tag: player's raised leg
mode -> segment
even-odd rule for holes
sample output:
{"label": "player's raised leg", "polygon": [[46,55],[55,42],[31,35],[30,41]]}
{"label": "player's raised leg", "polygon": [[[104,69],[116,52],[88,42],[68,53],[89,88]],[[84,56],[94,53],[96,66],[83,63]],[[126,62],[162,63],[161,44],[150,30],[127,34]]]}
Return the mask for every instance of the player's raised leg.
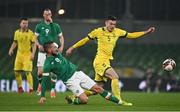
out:
{"label": "player's raised leg", "polygon": [[[97,93],[91,90],[84,90],[86,95],[89,96],[97,95]],[[96,81],[96,84],[99,86],[103,87],[104,86],[104,82],[102,81]]]}
{"label": "player's raised leg", "polygon": [[109,92],[105,90],[101,87],[95,84],[91,89],[93,91],[99,94],[104,98],[107,100],[111,101],[117,104],[121,104],[119,99],[113,95]]}
{"label": "player's raised leg", "polygon": [[65,99],[67,100],[68,104],[86,104],[88,100],[88,98],[86,94],[85,94],[83,89],[81,87],[79,83],[81,82],[74,83],[73,85],[70,85],[71,82],[68,82],[67,87],[70,91],[72,91],[74,95],[68,96],[67,95]]}
{"label": "player's raised leg", "polygon": [[124,105],[131,106],[132,104],[133,103],[129,103],[127,102],[122,100],[121,96],[120,92],[121,93],[119,85],[119,76],[118,75],[112,67],[108,69],[107,69],[105,73],[105,76],[109,78],[110,80],[111,78],[111,84],[112,92],[114,95],[115,96],[119,99],[122,105]]}
{"label": "player's raised leg", "polygon": [[105,72],[105,76],[109,78],[110,80],[111,78],[111,84],[112,92],[117,98],[121,100],[122,99],[120,93],[120,89],[118,80],[119,78],[118,74],[115,72],[113,68],[108,68]]}
{"label": "player's raised leg", "polygon": [[76,105],[81,104],[86,104],[88,102],[88,98],[86,94],[84,93],[82,93],[82,94],[76,97],[73,95],[64,97],[66,98],[64,99],[66,99],[68,104],[78,104]]}

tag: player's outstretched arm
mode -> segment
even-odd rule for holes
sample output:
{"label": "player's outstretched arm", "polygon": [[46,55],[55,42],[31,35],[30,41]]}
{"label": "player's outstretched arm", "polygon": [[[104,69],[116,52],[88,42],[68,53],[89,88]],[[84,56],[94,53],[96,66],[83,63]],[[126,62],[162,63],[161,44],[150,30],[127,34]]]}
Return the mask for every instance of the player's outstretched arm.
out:
{"label": "player's outstretched arm", "polygon": [[17,43],[18,42],[14,41],[11,46],[9,50],[9,53],[8,53],[11,57],[14,52],[14,50],[17,46]]}
{"label": "player's outstretched arm", "polygon": [[149,34],[154,32],[155,31],[155,27],[151,27],[149,28],[145,31],[144,32],[145,34]]}
{"label": "player's outstretched arm", "polygon": [[90,39],[87,37],[86,37],[82,39],[69,48],[68,49],[66,52],[66,54],[67,56],[71,54],[73,51],[73,50],[86,44]]}
{"label": "player's outstretched arm", "polygon": [[155,31],[155,27],[151,27],[147,29],[148,30],[138,32],[128,33],[127,38],[133,38],[131,39],[135,38],[138,38],[144,35],[152,33]]}
{"label": "player's outstretched arm", "polygon": [[73,47],[69,47],[71,48],[68,48],[66,52],[66,56],[68,56],[73,52],[74,48]]}

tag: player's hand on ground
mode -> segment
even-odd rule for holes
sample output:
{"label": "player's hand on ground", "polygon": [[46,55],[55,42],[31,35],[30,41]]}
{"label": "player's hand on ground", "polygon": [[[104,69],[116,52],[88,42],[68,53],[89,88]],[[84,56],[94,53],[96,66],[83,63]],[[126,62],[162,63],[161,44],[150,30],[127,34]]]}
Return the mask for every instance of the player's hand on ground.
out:
{"label": "player's hand on ground", "polygon": [[43,46],[42,45],[38,45],[38,47],[39,51],[43,52],[44,50]]}
{"label": "player's hand on ground", "polygon": [[73,47],[70,47],[66,52],[67,57],[68,56],[72,53],[73,49]]}
{"label": "player's hand on ground", "polygon": [[10,55],[8,56],[12,56],[13,52],[14,53],[12,49],[10,49],[8,54]]}
{"label": "player's hand on ground", "polygon": [[145,31],[145,34],[149,34],[154,32],[155,31],[155,27],[150,27],[149,29]]}
{"label": "player's hand on ground", "polygon": [[41,104],[45,103],[46,99],[45,97],[41,97],[39,101],[40,105]]}

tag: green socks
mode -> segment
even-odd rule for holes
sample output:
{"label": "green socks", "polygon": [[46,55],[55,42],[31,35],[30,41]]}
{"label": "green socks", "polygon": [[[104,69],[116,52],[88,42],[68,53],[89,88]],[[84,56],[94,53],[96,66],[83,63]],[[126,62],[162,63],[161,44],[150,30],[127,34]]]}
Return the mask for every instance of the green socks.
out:
{"label": "green socks", "polygon": [[105,99],[113,102],[118,104],[119,103],[119,99],[113,95],[109,92],[105,90],[101,93],[100,94],[101,96],[105,98]]}

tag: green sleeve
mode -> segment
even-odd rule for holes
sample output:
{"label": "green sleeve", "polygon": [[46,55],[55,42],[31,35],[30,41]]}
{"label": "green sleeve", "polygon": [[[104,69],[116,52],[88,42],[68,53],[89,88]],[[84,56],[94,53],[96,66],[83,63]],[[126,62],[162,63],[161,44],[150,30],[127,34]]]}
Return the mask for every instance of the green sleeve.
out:
{"label": "green sleeve", "polygon": [[46,86],[47,80],[51,71],[52,68],[51,63],[48,59],[48,57],[45,61],[43,68],[43,75],[41,85],[42,86],[41,97],[45,97]]}
{"label": "green sleeve", "polygon": [[50,73],[52,69],[52,67],[51,62],[47,59],[46,58],[43,68],[43,74],[46,73]]}
{"label": "green sleeve", "polygon": [[41,97],[45,97],[46,88],[46,84],[48,79],[48,76],[43,76],[42,78],[41,85],[42,89],[41,90]]}
{"label": "green sleeve", "polygon": [[56,28],[56,30],[58,35],[61,34],[62,34],[62,32],[61,28],[57,23]]}
{"label": "green sleeve", "polygon": [[36,36],[38,34],[39,36],[40,32],[40,28],[39,25],[40,24],[36,25],[35,32]]}

